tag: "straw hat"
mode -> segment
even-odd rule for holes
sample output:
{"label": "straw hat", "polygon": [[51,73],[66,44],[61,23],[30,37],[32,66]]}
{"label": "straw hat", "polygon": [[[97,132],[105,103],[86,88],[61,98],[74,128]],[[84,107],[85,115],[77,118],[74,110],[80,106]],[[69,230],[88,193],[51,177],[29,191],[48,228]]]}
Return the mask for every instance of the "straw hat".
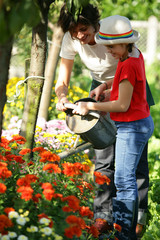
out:
{"label": "straw hat", "polygon": [[95,35],[95,39],[96,43],[100,44],[109,45],[123,43],[133,43],[137,41],[140,37],[140,33],[132,29],[129,19],[123,16],[117,15],[113,15],[115,16],[112,16],[102,19],[100,23],[100,27],[99,32]]}

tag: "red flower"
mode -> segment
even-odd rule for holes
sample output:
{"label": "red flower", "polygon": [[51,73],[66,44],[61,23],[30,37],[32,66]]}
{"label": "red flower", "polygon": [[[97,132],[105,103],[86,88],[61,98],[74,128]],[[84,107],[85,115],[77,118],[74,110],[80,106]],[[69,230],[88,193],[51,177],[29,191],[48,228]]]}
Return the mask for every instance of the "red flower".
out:
{"label": "red flower", "polygon": [[64,233],[66,237],[72,239],[74,235],[78,237],[80,237],[82,235],[82,231],[79,226],[72,226],[70,227],[65,229],[65,233]]}
{"label": "red flower", "polygon": [[17,162],[18,163],[24,163],[25,162],[22,158],[22,156],[17,156],[13,154],[7,154],[6,157],[9,162],[13,161],[13,160]]}
{"label": "red flower", "polygon": [[42,197],[40,193],[36,193],[38,194],[34,194],[36,195],[32,197],[32,200],[36,203],[40,202],[39,201],[39,199],[43,198]]}
{"label": "red flower", "polygon": [[68,206],[64,206],[63,208],[62,206],[62,210],[65,212],[72,212],[73,210]]}
{"label": "red flower", "polygon": [[93,213],[89,208],[89,207],[82,206],[81,208],[80,206],[79,212],[82,217],[86,216],[90,219],[94,218],[93,217]]}
{"label": "red flower", "polygon": [[92,233],[92,235],[94,238],[98,238],[99,234],[99,232],[97,228],[93,225],[92,224],[89,228],[88,226],[88,231],[91,235]]}
{"label": "red flower", "polygon": [[74,235],[78,237],[80,237],[82,233],[82,229],[85,229],[86,227],[85,221],[81,218],[74,215],[71,215],[67,217],[66,220],[66,221],[70,226],[69,228],[65,229],[65,236],[67,236],[69,238],[73,238]]}
{"label": "red flower", "polygon": [[0,183],[0,193],[5,193],[7,189],[7,187],[2,183]]}
{"label": "red flower", "polygon": [[109,185],[111,180],[106,176],[104,175],[101,174],[103,173],[95,171],[94,173],[95,177],[95,182],[101,185],[105,183],[108,185]]}
{"label": "red flower", "polygon": [[61,169],[59,168],[57,164],[51,164],[53,163],[49,164],[48,164],[43,167],[43,171],[47,171],[48,169],[48,173],[52,173],[54,170],[54,173],[61,173]]}
{"label": "red flower", "polygon": [[3,215],[0,215],[0,233],[3,234],[7,234],[7,230],[6,229],[13,226],[13,224],[11,220],[5,215],[1,214]]}
{"label": "red flower", "polygon": [[7,161],[7,158],[4,156],[0,154],[0,160]]}
{"label": "red flower", "polygon": [[80,204],[80,200],[75,196],[69,195],[71,196],[65,197],[61,200],[63,201],[67,201],[70,208],[75,211],[78,210],[79,210],[80,207],[79,202]]}
{"label": "red flower", "polygon": [[17,190],[17,192],[20,192],[21,194],[21,199],[25,199],[23,200],[27,201],[29,200],[32,199],[32,195],[34,191],[33,190],[30,186],[21,186],[23,187],[19,187]]}
{"label": "red flower", "polygon": [[22,149],[19,153],[19,154],[23,155],[27,155],[25,154],[31,153],[31,149],[27,148],[26,149]]}
{"label": "red flower", "polygon": [[122,228],[119,224],[113,223],[113,225],[114,229],[115,229],[120,232],[121,232]]}

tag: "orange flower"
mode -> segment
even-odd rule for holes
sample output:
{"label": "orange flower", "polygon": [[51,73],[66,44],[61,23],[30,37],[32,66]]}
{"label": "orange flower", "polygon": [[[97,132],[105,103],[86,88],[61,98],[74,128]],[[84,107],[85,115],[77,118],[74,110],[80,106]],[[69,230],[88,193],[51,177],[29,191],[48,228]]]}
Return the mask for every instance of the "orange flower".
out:
{"label": "orange flower", "polygon": [[29,186],[32,182],[36,182],[39,178],[36,176],[32,174],[27,174],[26,176],[18,179],[17,181],[17,185],[20,186]]}
{"label": "orange flower", "polygon": [[7,189],[8,188],[4,185],[6,184],[0,183],[0,193],[5,193]]}
{"label": "orange flower", "polygon": [[61,200],[63,201],[67,201],[70,208],[75,211],[78,210],[79,210],[80,206],[79,207],[80,200],[75,196],[71,195],[67,197],[65,197]]}
{"label": "orange flower", "polygon": [[0,167],[0,179],[1,177],[4,181],[5,178],[9,178],[12,174],[12,172],[7,169],[9,168],[5,167]]}
{"label": "orange flower", "polygon": [[9,142],[10,141],[5,138],[5,137],[1,137],[0,147],[2,147],[6,149],[10,150],[12,149],[8,146]]}
{"label": "orange flower", "polygon": [[113,223],[113,225],[114,229],[120,232],[121,232],[122,228],[119,224]]}
{"label": "orange flower", "polygon": [[78,175],[82,175],[82,174],[78,166],[75,165],[75,163],[70,163],[66,162],[68,163],[63,163],[62,165],[64,169],[63,172],[65,175],[70,176]]}
{"label": "orange flower", "polygon": [[53,189],[52,184],[47,182],[42,184],[42,189]]}
{"label": "orange flower", "polygon": [[108,185],[109,185],[111,180],[106,176],[104,175],[101,174],[103,173],[95,171],[94,173],[95,177],[95,182],[101,185],[105,183]]}
{"label": "orange flower", "polygon": [[59,168],[57,164],[51,164],[53,163],[49,164],[48,164],[43,167],[43,171],[47,171],[48,169],[48,173],[52,173],[54,170],[54,173],[61,173],[61,169]]}
{"label": "orange flower", "polygon": [[44,151],[47,151],[42,147],[36,147],[32,149],[32,152],[36,152],[36,151],[40,153]]}
{"label": "orange flower", "polygon": [[3,162],[0,162],[0,168],[5,167],[7,167],[8,164]]}
{"label": "orange flower", "polygon": [[22,149],[19,153],[19,154],[23,155],[27,155],[25,154],[31,153],[31,149],[27,148],[26,149]]}
{"label": "orange flower", "polygon": [[94,218],[93,217],[93,213],[89,208],[89,207],[82,206],[81,208],[80,206],[79,212],[82,217],[86,216],[90,219]]}
{"label": "orange flower", "polygon": [[3,214],[1,215],[0,216],[0,233],[3,234],[7,234],[7,230],[6,229],[13,226],[13,225],[12,221],[5,215]]}
{"label": "orange flower", "polygon": [[59,156],[55,154],[50,152],[51,151],[44,151],[40,153],[40,154],[41,157],[40,162],[44,162],[44,163],[48,161],[51,162],[53,162],[60,161],[60,157]]}
{"label": "orange flower", "polygon": [[4,209],[4,211],[7,215],[8,217],[9,212],[14,211],[15,211],[15,209],[10,207],[8,207]]}
{"label": "orange flower", "polygon": [[51,201],[53,197],[54,193],[55,190],[53,189],[44,189],[43,192],[44,195],[47,200]]}
{"label": "orange flower", "polygon": [[15,141],[19,144],[23,144],[27,141],[26,140],[23,136],[17,135],[13,135],[11,140],[8,142],[14,142]]}
{"label": "orange flower", "polygon": [[17,190],[17,192],[20,192],[21,194],[21,199],[25,199],[23,200],[27,201],[29,200],[32,199],[32,195],[34,191],[33,190],[30,186],[21,186],[23,187],[19,187]]}

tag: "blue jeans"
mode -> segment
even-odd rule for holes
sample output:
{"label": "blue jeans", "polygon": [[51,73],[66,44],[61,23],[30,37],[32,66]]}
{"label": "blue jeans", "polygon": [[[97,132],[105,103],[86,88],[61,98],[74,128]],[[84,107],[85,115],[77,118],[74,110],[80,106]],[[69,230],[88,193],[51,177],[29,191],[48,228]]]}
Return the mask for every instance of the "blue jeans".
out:
{"label": "blue jeans", "polygon": [[147,118],[135,121],[129,122],[115,122],[117,129],[116,145],[115,162],[115,183],[117,190],[117,200],[136,200],[138,196],[137,186],[136,179],[136,169],[140,159],[141,155],[146,144],[148,140],[151,136],[153,132],[154,126],[153,121],[151,116],[147,117]]}

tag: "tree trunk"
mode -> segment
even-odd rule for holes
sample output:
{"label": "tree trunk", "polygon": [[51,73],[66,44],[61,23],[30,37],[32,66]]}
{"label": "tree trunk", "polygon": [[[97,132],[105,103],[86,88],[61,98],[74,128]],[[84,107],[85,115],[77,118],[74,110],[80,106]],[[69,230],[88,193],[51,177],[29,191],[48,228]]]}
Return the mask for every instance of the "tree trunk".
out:
{"label": "tree trunk", "polygon": [[39,112],[39,115],[37,116],[44,118],[46,121],[48,118],[48,109],[50,105],[51,97],[52,92],[53,82],[55,78],[56,69],[59,57],[59,55],[62,39],[64,34],[61,28],[56,25],[54,25],[53,33],[52,38],[52,42],[51,47],[50,47],[47,61],[45,71],[45,80],[42,94]]}
{"label": "tree trunk", "polygon": [[35,131],[38,112],[40,101],[43,86],[44,82],[44,73],[46,57],[47,32],[48,16],[49,6],[46,6],[46,4],[43,4],[39,7],[41,7],[42,18],[40,23],[35,27],[33,28],[32,35],[32,39],[31,58],[29,75],[30,77],[27,82],[27,94],[24,109],[22,120],[22,124],[20,134],[25,137],[27,141],[25,145],[26,148],[31,148],[32,150],[34,139],[34,135]]}
{"label": "tree trunk", "polygon": [[8,82],[8,77],[10,61],[12,48],[13,44],[13,40],[11,40],[4,44],[0,44],[0,100],[1,98],[0,103],[0,138],[1,136],[2,130],[3,116],[3,112],[4,106],[6,102],[7,99],[6,94],[6,86]]}

